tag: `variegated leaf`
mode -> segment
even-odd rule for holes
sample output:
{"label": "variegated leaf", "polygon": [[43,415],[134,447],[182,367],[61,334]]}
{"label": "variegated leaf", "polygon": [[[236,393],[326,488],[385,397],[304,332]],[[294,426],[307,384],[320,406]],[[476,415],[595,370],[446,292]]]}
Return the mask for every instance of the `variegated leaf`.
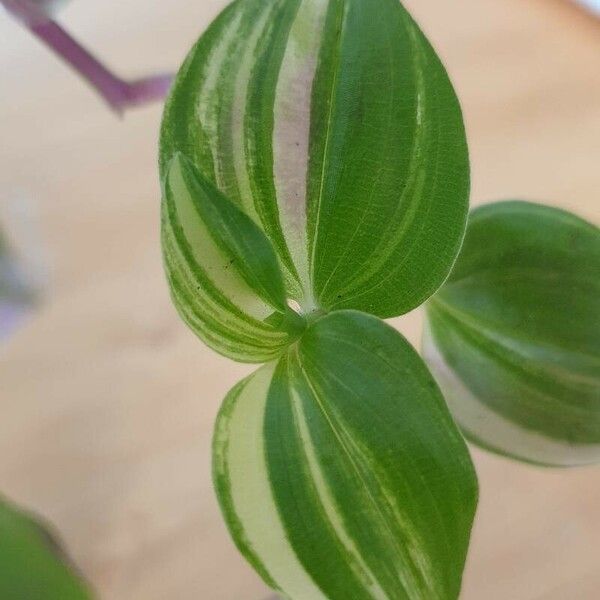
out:
{"label": "variegated leaf", "polygon": [[502,202],[476,209],[471,216],[464,247],[450,279],[427,305],[428,327],[424,344],[424,354],[465,434],[476,442],[497,452],[531,462],[566,466],[600,461],[600,229],[564,211],[525,202]]}
{"label": "variegated leaf", "polygon": [[296,338],[303,325],[302,319],[287,307],[282,277],[274,251],[264,234],[250,218],[226,198],[181,155],[177,154],[171,161],[164,183],[162,218],[162,243],[165,267],[169,280],[173,300],[182,317],[194,332],[216,350],[237,360],[249,362],[263,362],[276,356]]}
{"label": "variegated leaf", "polygon": [[268,584],[294,600],[455,599],[458,594],[477,497],[477,484],[469,454],[438,389],[422,361],[400,334],[374,317],[353,311],[339,311],[317,320],[279,362],[271,362],[231,390],[218,417],[214,440],[214,478],[222,510],[236,544]]}
{"label": "variegated leaf", "polygon": [[397,0],[239,0],[228,7],[198,42],[182,67],[166,107],[161,136],[162,173],[177,150],[190,157],[202,173],[261,226],[273,244],[283,269],[288,296],[298,301],[304,310],[353,308],[388,318],[408,311],[430,296],[448,275],[464,234],[469,183],[468,158],[460,108],[443,66],[415,23]]}
{"label": "variegated leaf", "polygon": [[70,564],[64,552],[53,537],[43,525],[31,516],[21,511],[11,504],[0,498],[0,597],[4,600],[91,600],[92,594],[87,585]]}

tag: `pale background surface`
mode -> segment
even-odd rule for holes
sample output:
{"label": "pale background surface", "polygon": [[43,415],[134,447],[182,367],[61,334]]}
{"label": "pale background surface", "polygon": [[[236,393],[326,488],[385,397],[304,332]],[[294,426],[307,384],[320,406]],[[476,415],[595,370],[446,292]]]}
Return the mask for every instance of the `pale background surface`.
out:
{"label": "pale background surface", "polygon": [[[249,369],[216,356],[195,339],[178,320],[170,304],[161,271],[158,236],[159,196],[155,165],[159,106],[138,110],[119,122],[80,81],[24,32],[0,14],[0,202],[24,196],[35,204],[52,267],[49,302],[0,353],[0,491],[46,515],[61,531],[69,549],[104,600],[261,600],[268,592],[236,553],[221,521],[210,484],[209,445],[212,422],[223,394]],[[600,24],[560,0],[407,0],[449,68],[465,110],[473,162],[473,203],[519,196],[567,208],[600,223]],[[481,500],[464,586],[463,600],[592,600],[600,598],[600,468],[565,471],[539,470],[473,451],[481,481]],[[69,5],[63,17],[73,30],[126,75],[173,68],[225,1],[221,0],[88,0]],[[399,327],[418,344],[420,314],[398,320]]]}

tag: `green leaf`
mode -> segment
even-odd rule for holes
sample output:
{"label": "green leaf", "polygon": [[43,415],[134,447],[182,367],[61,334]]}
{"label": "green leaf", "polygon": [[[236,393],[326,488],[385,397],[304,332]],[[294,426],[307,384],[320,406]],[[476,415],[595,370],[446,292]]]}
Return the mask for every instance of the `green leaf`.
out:
{"label": "green leaf", "polygon": [[263,233],[248,216],[224,197],[214,186],[200,174],[190,161],[181,154],[177,154],[172,161],[168,181],[169,188],[168,193],[173,191],[173,186],[180,176],[198,215],[216,244],[224,255],[232,261],[241,276],[259,297],[274,309],[282,313],[286,312],[287,308],[285,292],[281,274],[273,248]]}
{"label": "green leaf", "polygon": [[214,478],[222,510],[237,546],[268,584],[294,599],[457,599],[477,497],[477,482],[466,446],[451,418],[439,390],[420,358],[400,334],[374,317],[353,311],[340,311],[316,320],[284,357],[263,367],[229,392],[218,418],[214,438]]}
{"label": "green leaf", "polygon": [[88,587],[70,565],[66,556],[46,529],[36,520],[0,498],[0,597],[4,600],[90,600],[92,595]]}
{"label": "green leaf", "polygon": [[181,315],[193,331],[209,345],[223,354],[242,361],[260,362],[274,358],[293,341],[302,327],[301,319],[287,307],[282,277],[274,250],[264,234],[249,217],[227,199],[181,154],[177,154],[170,163],[165,180],[162,209],[162,241],[165,267],[170,283],[173,300]]}
{"label": "green leaf", "polygon": [[443,66],[415,23],[397,0],[239,0],[228,7],[195,45],[178,75],[164,113],[160,153],[163,178],[170,160],[178,150],[189,156],[200,171],[264,230],[274,247],[282,267],[288,296],[299,302],[306,312],[315,309],[360,309],[385,318],[407,312],[428,298],[446,278],[460,248],[467,212],[469,177],[468,155],[460,108]]}
{"label": "green leaf", "polygon": [[513,201],[487,205],[472,212],[463,250],[450,279],[427,306],[428,330],[425,337],[424,354],[465,434],[476,442],[497,452],[535,463],[566,466],[600,461],[600,229],[564,211],[530,203]]}

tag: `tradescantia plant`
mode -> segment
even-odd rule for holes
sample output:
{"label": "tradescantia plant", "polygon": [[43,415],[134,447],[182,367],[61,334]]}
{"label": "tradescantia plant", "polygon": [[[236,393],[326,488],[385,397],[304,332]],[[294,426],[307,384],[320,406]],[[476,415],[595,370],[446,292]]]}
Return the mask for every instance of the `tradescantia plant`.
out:
{"label": "tradescantia plant", "polygon": [[[426,364],[400,334],[380,320],[409,312],[432,296],[448,278],[463,241],[468,213],[469,161],[460,107],[442,64],[414,21],[397,0],[238,0],[225,9],[192,49],[177,77],[165,108],[160,143],[163,257],[174,304],[189,327],[213,349],[237,361],[265,364],[228,393],[216,422],[213,450],[214,482],[222,511],[236,545],[264,580],[285,597],[296,599],[454,599],[458,596],[477,499],[477,480],[466,445]],[[485,232],[478,236],[475,212],[465,251],[447,285],[427,305],[432,334],[427,355],[441,386],[458,404],[460,392],[439,375],[440,363],[470,390],[472,370],[462,362],[453,327],[454,280],[473,262],[468,253],[472,244],[484,244],[481,271],[489,259],[516,261],[534,251],[528,246],[518,253],[513,234],[492,245]],[[498,302],[495,325],[501,334],[504,301],[512,319],[532,308],[508,286]],[[512,418],[522,430],[538,424],[523,419],[518,394],[531,388],[506,385]],[[577,380],[580,355],[566,352],[560,358],[564,380]],[[481,379],[466,400],[492,406]],[[585,253],[598,241],[598,230],[584,224],[592,242],[573,245],[573,251]],[[500,352],[485,355],[497,366],[494,395],[502,392]],[[554,300],[538,289],[548,277],[530,281],[537,294],[531,301]],[[482,274],[480,308],[486,312],[485,284],[496,285]],[[559,408],[567,392],[554,402],[551,396],[541,410]],[[546,256],[548,265],[561,258],[559,252]],[[531,392],[528,406],[543,400]],[[584,403],[591,415],[595,405],[591,398]],[[468,359],[478,360],[474,345]]]}

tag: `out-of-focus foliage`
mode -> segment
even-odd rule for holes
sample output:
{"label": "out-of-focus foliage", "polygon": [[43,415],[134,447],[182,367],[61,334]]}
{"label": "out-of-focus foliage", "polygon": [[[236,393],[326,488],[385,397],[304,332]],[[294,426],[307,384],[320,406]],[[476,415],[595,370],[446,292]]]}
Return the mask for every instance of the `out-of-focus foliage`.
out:
{"label": "out-of-focus foliage", "polygon": [[4,499],[0,498],[0,599],[5,600],[89,600],[93,597],[89,587],[79,575],[54,537],[43,524],[30,515],[18,509]]}
{"label": "out-of-focus foliage", "polygon": [[533,203],[512,201],[487,205],[472,211],[463,248],[450,278],[428,304],[428,326],[424,347],[425,355],[458,421],[469,438],[498,452],[533,462],[566,466],[600,461],[600,229],[568,212]]}

